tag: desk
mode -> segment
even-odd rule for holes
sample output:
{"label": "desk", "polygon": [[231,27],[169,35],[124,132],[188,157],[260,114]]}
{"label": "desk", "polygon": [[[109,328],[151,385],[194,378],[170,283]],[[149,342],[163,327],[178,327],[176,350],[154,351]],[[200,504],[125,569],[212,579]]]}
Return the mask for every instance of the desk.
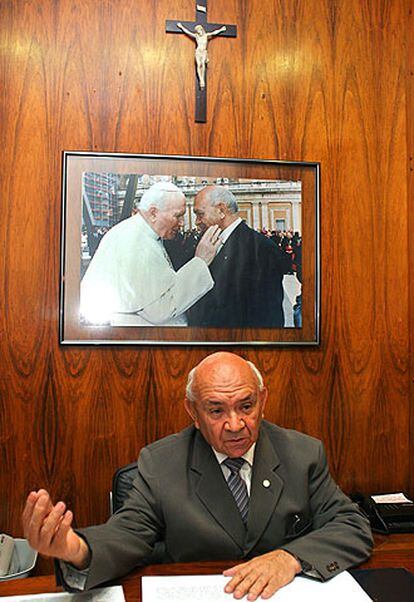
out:
{"label": "desk", "polygon": [[[414,573],[414,534],[397,534],[388,536],[375,535],[375,547],[371,558],[358,568],[404,568]],[[203,562],[154,565],[135,571],[121,581],[127,602],[141,602],[140,577],[146,575],[169,575],[221,573],[224,569],[234,565],[234,561],[222,562]],[[37,593],[57,592],[62,590],[55,585],[55,579],[53,575],[36,577],[0,583],[0,596],[32,594]]]}

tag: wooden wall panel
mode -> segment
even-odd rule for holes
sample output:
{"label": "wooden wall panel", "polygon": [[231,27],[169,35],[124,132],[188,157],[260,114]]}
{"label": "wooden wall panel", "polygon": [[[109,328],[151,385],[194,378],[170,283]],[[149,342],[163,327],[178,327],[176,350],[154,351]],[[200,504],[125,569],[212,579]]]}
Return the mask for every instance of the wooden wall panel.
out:
{"label": "wooden wall panel", "polygon": [[55,496],[67,500],[81,526],[107,518],[107,493],[114,468],[135,458],[141,446],[188,424],[182,403],[186,372],[213,349],[205,347],[65,348],[58,345],[58,302],[61,204],[60,197],[61,153],[63,149],[268,158],[322,162],[322,345],[316,349],[240,348],[237,352],[258,364],[270,388],[267,418],[324,438],[334,474],[345,489],[405,489],[414,495],[412,468],[413,443],[410,437],[410,348],[414,349],[412,264],[413,260],[412,175],[407,179],[408,149],[413,144],[413,83],[408,31],[412,25],[411,0],[339,0],[209,1],[209,21],[237,24],[238,38],[214,39],[209,47],[207,124],[194,123],[194,43],[185,36],[165,34],[165,19],[193,20],[194,0],[59,0],[5,0],[0,3],[0,179],[2,218],[0,222],[0,492],[0,531],[20,535],[20,511],[25,495],[32,487],[47,486]]}
{"label": "wooden wall panel", "polygon": [[[408,184],[408,217],[407,222],[409,254],[409,281],[408,285],[409,299],[409,321],[410,345],[409,349],[410,367],[410,392],[411,408],[414,397],[414,277],[414,239],[413,235],[414,229],[414,130],[414,120],[412,117],[414,102],[414,0],[410,0],[407,9],[407,30],[408,34],[406,75],[407,79],[407,141],[408,151],[407,162]],[[412,452],[412,442],[414,439],[414,411],[411,409],[411,418],[409,427],[410,445],[409,455],[410,457],[410,463],[409,467],[411,482],[411,490],[414,491],[414,455]]]}

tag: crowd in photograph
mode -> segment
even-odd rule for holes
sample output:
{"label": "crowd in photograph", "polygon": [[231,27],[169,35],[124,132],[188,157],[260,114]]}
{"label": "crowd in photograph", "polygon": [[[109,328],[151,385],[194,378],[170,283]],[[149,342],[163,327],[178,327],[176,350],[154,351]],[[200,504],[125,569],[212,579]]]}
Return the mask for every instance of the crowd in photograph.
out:
{"label": "crowd in photograph", "polygon": [[300,281],[302,280],[302,239],[299,232],[291,230],[270,230],[266,228],[263,228],[258,231],[274,242],[278,246],[281,251],[289,256],[291,260],[292,272],[295,273]]}

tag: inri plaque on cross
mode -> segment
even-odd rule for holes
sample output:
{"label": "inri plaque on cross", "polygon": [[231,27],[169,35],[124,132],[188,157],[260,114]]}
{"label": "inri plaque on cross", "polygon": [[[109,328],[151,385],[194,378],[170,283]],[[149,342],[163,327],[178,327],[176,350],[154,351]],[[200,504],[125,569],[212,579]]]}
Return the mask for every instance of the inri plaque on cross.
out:
{"label": "inri plaque on cross", "polygon": [[214,36],[233,37],[237,37],[237,27],[234,25],[226,25],[222,24],[208,23],[207,18],[207,0],[196,0],[196,19],[194,22],[170,20],[166,20],[166,32],[173,33],[184,33],[195,41],[196,46],[195,50],[196,86],[196,99],[195,122],[206,123],[206,102],[207,81],[208,49],[208,43]]}

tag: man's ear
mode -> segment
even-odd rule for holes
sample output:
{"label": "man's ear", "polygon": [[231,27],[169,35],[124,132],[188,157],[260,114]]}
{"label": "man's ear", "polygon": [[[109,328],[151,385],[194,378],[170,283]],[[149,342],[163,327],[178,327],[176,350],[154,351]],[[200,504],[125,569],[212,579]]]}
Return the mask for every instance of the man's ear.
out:
{"label": "man's ear", "polygon": [[199,427],[196,410],[195,411],[194,403],[186,397],[185,396],[184,402],[184,406],[187,412],[190,416],[193,421],[196,428],[198,429]]}
{"label": "man's ear", "polygon": [[259,396],[260,402],[262,406],[262,417],[264,417],[264,411],[265,407],[268,397],[268,391],[266,387],[265,387],[260,391],[259,392]]}
{"label": "man's ear", "polygon": [[219,216],[221,220],[225,218],[227,214],[227,208],[225,204],[226,203],[218,203],[217,206],[216,206],[219,212]]}
{"label": "man's ear", "polygon": [[151,222],[155,222],[157,218],[158,212],[158,208],[154,206],[151,206],[148,210],[149,217]]}

